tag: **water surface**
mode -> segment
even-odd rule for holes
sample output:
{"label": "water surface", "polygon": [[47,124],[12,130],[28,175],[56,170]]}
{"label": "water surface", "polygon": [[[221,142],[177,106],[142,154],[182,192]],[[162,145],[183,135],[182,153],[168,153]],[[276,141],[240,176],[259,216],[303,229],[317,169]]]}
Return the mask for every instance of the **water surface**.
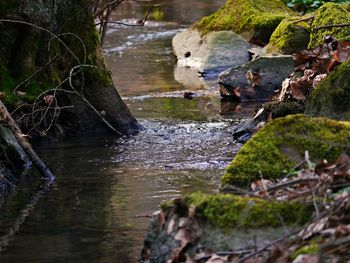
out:
{"label": "water surface", "polygon": [[[254,107],[221,104],[215,82],[207,82],[196,77],[196,72],[186,69],[176,68],[171,48],[171,37],[197,19],[216,10],[225,1],[209,0],[163,0],[151,11],[150,20],[142,27],[122,27],[114,24],[109,27],[104,47],[106,60],[120,93],[144,129],[139,135],[127,138],[102,137],[69,139],[59,144],[42,146],[37,151],[45,159],[58,178],[52,185],[47,187],[29,179],[22,182],[0,213],[0,262],[88,262],[136,262],[145,234],[151,213],[159,208],[160,202],[196,191],[215,192],[225,168],[240,146],[233,143],[229,132],[240,118],[249,115]],[[148,10],[149,4],[126,1],[113,14],[112,20],[135,24]],[[194,100],[185,100],[182,95],[186,89],[195,92]],[[228,111],[229,115],[221,114]]]}

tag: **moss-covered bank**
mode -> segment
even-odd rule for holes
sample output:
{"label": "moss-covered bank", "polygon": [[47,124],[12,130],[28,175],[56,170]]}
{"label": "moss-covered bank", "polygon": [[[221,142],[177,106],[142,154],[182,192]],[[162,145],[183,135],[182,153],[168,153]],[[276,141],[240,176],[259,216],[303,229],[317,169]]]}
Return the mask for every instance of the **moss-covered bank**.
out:
{"label": "moss-covered bank", "polygon": [[[313,27],[319,27],[329,25],[334,25],[341,24],[350,23],[350,15],[348,11],[344,9],[341,5],[329,2],[320,7],[319,9],[314,12],[314,19],[312,23]],[[334,27],[332,28],[316,30],[314,29],[310,37],[309,48],[313,48],[323,43],[323,36],[329,35],[335,38],[340,41],[350,41],[350,27]]]}
{"label": "moss-covered bank", "polygon": [[271,36],[270,41],[266,50],[270,53],[291,54],[300,51],[307,48],[310,40],[310,27],[305,21],[297,22],[296,21],[300,20],[300,17],[295,17],[291,18],[287,18],[282,21],[278,26]]}
{"label": "moss-covered bank", "polygon": [[264,43],[268,43],[270,36],[274,30],[283,19],[291,15],[295,15],[295,13],[287,7],[284,3],[279,0],[257,0],[253,1],[237,0],[227,0],[225,5],[217,12],[207,17],[205,17],[194,26],[204,34],[205,34],[211,31],[231,30],[242,35],[248,39]]}
{"label": "moss-covered bank", "polygon": [[314,161],[325,159],[329,161],[333,161],[343,152],[348,150],[347,145],[350,140],[350,122],[340,122],[323,118],[313,118],[302,115],[290,115],[283,118],[279,118],[274,120],[256,133],[240,150],[232,162],[228,167],[225,174],[222,178],[222,184],[246,185],[262,176],[267,179],[272,178],[279,178],[287,173],[298,163],[303,160],[305,151],[309,151],[311,157]]}
{"label": "moss-covered bank", "polygon": [[219,194],[213,195],[198,193],[193,193],[186,198],[188,205],[194,205],[196,217],[209,223],[213,226],[225,229],[240,228],[276,227],[281,226],[282,222],[286,224],[294,224],[296,223],[303,224],[307,222],[311,216],[311,209],[298,202],[288,202],[270,201],[257,198],[247,198],[229,194]]}
{"label": "moss-covered bank", "polygon": [[308,99],[306,103],[306,114],[314,116],[321,116],[330,118],[346,120],[350,120],[350,59],[341,65],[337,67],[335,71],[333,72],[313,90]]}

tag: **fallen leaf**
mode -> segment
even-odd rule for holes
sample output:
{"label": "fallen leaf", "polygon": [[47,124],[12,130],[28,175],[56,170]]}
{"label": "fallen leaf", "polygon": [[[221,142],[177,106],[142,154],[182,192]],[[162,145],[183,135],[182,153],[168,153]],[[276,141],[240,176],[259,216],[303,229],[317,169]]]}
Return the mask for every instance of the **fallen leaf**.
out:
{"label": "fallen leaf", "polygon": [[313,89],[314,88],[324,79],[329,75],[326,74],[321,74],[317,75],[313,80],[313,84],[312,82]]}
{"label": "fallen leaf", "polygon": [[45,95],[43,99],[44,101],[47,105],[48,105],[52,104],[55,98],[55,96],[53,95],[46,95],[46,97]]}

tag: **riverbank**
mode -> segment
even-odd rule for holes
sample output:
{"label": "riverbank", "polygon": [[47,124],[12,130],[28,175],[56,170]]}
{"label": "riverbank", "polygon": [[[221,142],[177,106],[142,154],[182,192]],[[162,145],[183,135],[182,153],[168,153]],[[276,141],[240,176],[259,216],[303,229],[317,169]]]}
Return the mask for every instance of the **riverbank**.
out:
{"label": "riverbank", "polygon": [[[211,262],[215,260],[219,262],[270,262],[278,259],[287,262],[318,261],[325,257],[336,261],[343,257],[347,258],[347,231],[335,236],[336,224],[329,223],[335,215],[342,223],[348,216],[349,153],[344,147],[349,137],[348,107],[343,98],[348,96],[348,73],[349,57],[344,39],[348,29],[339,29],[333,37],[327,36],[327,25],[346,23],[350,17],[348,11],[333,3],[326,3],[307,18],[298,17],[304,21],[313,21],[309,27],[301,26],[303,30],[309,28],[310,32],[317,27],[317,36],[305,34],[304,48],[309,47],[315,50],[304,50],[289,57],[273,54],[266,48],[252,50],[240,44],[234,45],[224,37],[229,29],[257,45],[270,47],[269,39],[278,39],[287,45],[294,41],[293,26],[285,26],[290,20],[300,22],[292,12],[284,12],[285,18],[281,14],[282,8],[265,10],[264,1],[258,1],[254,4],[238,1],[227,1],[224,7],[212,15],[205,18],[174,38],[173,45],[181,66],[185,61],[196,60],[184,66],[196,67],[200,73],[207,63],[207,57],[231,54],[222,50],[229,46],[237,52],[254,53],[249,63],[234,66],[218,76],[222,95],[241,101],[271,100],[275,103],[266,103],[248,123],[254,125],[238,136],[252,137],[235,156],[222,179],[222,190],[230,194],[208,195],[197,193],[164,204],[160,212],[155,213],[146,237],[142,256],[145,262]],[[266,226],[284,227],[285,235],[279,234],[277,227],[273,239],[261,238]],[[243,231],[253,231],[245,245],[232,242],[231,237]],[[282,58],[293,62],[283,74],[270,66]],[[233,22],[237,13],[252,15],[251,24],[246,25],[244,18],[240,21],[245,26]],[[332,241],[340,245],[330,252],[329,247]],[[198,45],[204,49],[197,53],[190,49]],[[265,26],[274,26],[271,30],[258,31]],[[267,11],[267,13],[254,13],[255,8]],[[307,210],[308,214],[299,213],[300,208]],[[230,246],[217,240],[231,241]],[[292,115],[304,112],[306,103],[306,115]],[[339,175],[343,184],[336,184]],[[217,70],[223,66],[218,59]],[[260,60],[271,61],[263,65]],[[280,1],[276,1],[279,7],[284,4]],[[264,26],[255,27],[260,21]],[[221,31],[220,42],[216,40]],[[329,235],[322,233],[329,229]],[[340,52],[344,56],[339,59]]]}

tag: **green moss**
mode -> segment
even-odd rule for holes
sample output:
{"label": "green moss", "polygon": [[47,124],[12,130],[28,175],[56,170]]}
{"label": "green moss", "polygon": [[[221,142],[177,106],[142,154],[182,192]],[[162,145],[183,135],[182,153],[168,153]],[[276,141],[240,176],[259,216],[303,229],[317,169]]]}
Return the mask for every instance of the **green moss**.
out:
{"label": "green moss", "polygon": [[297,202],[285,202],[271,201],[255,198],[248,198],[227,194],[220,194],[212,195],[200,193],[193,193],[187,197],[188,204],[196,206],[196,216],[201,219],[208,222],[213,226],[226,229],[237,227],[247,228],[258,228],[267,226],[274,227],[281,226],[282,223],[287,224],[297,223],[302,224],[308,221],[311,215],[312,209],[308,209],[305,205]]}
{"label": "green moss", "polygon": [[291,255],[291,259],[293,260],[297,258],[300,255],[310,254],[314,255],[318,254],[318,253],[320,249],[320,245],[315,242],[308,245],[303,246],[298,249]]}
{"label": "green moss", "polygon": [[295,23],[295,21],[300,19],[300,17],[296,17],[292,18],[287,18],[282,21],[273,33],[270,39],[267,50],[271,53],[291,54],[302,50],[307,48],[310,38],[309,25],[305,22],[301,22]]}
{"label": "green moss", "polygon": [[306,109],[305,113],[310,115],[317,116],[321,116],[330,118],[350,120],[350,59],[341,65],[324,80],[313,90],[308,99],[306,103]]}
{"label": "green moss", "polygon": [[26,94],[19,97],[13,93],[14,88],[28,76],[24,76],[19,79],[12,76],[9,70],[2,64],[0,59],[0,90],[6,94],[3,100],[5,104],[9,109],[13,109],[17,102],[21,101],[29,103],[33,103],[40,94],[44,91],[52,88],[51,82],[51,78],[46,75],[42,75],[40,80],[34,80],[30,82],[26,85],[25,89],[19,90],[24,92]]}
{"label": "green moss", "polygon": [[296,15],[286,5],[279,0],[257,0],[253,1],[239,0],[228,0],[224,6],[217,12],[207,17],[204,17],[196,26],[204,35],[210,31],[231,30],[237,33],[241,34],[249,39],[259,40],[265,43],[267,43],[273,31],[283,19],[291,15]]}
{"label": "green moss", "polygon": [[0,16],[7,15],[10,13],[15,11],[20,5],[20,1],[0,1]]}
{"label": "green moss", "polygon": [[18,99],[12,92],[12,91],[15,86],[15,82],[8,70],[1,62],[1,59],[0,62],[0,90],[6,94],[4,98],[2,99],[5,104],[7,105],[11,105],[15,103]]}
{"label": "green moss", "polygon": [[[316,27],[328,25],[341,24],[346,23],[350,23],[350,16],[349,12],[341,7],[341,5],[329,2],[323,5],[317,10],[316,10],[314,14],[315,18],[313,22],[313,26]],[[350,41],[350,27],[333,27],[335,28],[323,29],[311,33],[310,39],[309,48],[315,47],[323,43],[323,36],[329,35],[341,41]]]}
{"label": "green moss", "polygon": [[308,150],[312,160],[317,161],[323,159],[333,161],[345,150],[349,151],[347,146],[350,139],[350,122],[340,122],[323,118],[313,118],[302,115],[290,115],[283,118],[278,118],[269,123],[252,137],[240,150],[232,162],[228,167],[225,174],[222,178],[222,184],[233,184],[246,186],[252,181],[258,179],[261,175],[265,178],[280,178],[285,172],[291,169],[304,158],[305,151]]}
{"label": "green moss", "polygon": [[344,2],[346,3],[340,3],[339,5],[344,9],[348,11],[350,11],[350,3],[348,2]]}

